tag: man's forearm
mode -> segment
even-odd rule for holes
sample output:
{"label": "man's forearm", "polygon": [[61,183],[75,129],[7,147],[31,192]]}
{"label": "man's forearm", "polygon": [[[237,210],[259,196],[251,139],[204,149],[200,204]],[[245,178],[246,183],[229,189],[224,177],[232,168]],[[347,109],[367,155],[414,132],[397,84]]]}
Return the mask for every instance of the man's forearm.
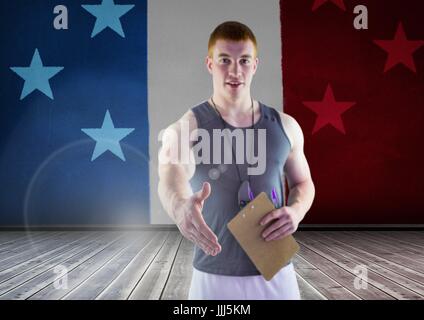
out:
{"label": "man's forearm", "polygon": [[190,197],[193,193],[186,173],[184,169],[177,165],[170,165],[160,168],[160,178],[158,188],[159,197],[161,201],[163,206],[168,214],[175,222],[177,217],[176,216],[176,210],[178,205],[181,201]]}
{"label": "man's forearm", "polygon": [[311,179],[293,186],[290,190],[287,204],[295,209],[299,216],[299,221],[302,221],[305,215],[312,205],[315,194],[315,188]]}

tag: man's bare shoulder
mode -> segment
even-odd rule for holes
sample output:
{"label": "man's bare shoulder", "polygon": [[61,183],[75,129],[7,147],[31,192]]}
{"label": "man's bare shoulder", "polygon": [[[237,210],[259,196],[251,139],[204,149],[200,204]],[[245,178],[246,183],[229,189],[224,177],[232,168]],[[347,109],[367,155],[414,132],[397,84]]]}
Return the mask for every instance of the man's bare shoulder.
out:
{"label": "man's bare shoulder", "polygon": [[197,121],[195,116],[192,110],[190,109],[184,113],[178,120],[173,123],[169,125],[167,129],[172,129],[180,131],[182,126],[188,124],[190,129],[190,132],[197,128]]}
{"label": "man's bare shoulder", "polygon": [[[162,137],[162,143],[168,145],[172,145],[176,144],[187,143],[191,146],[194,139],[196,139],[196,132],[192,132],[197,129],[197,121],[193,111],[190,109],[184,113],[178,120],[168,126],[164,131]],[[189,132],[189,141],[181,141],[182,132]]]}
{"label": "man's bare shoulder", "polygon": [[197,121],[193,111],[190,109],[188,109],[180,119],[180,121],[184,121],[193,122],[193,125],[196,125],[197,128]]}
{"label": "man's bare shoulder", "polygon": [[304,139],[302,130],[299,124],[295,119],[295,118],[283,112],[279,112],[282,122],[282,124],[287,135],[291,143],[292,149],[296,148],[297,147],[303,148],[303,145]]}

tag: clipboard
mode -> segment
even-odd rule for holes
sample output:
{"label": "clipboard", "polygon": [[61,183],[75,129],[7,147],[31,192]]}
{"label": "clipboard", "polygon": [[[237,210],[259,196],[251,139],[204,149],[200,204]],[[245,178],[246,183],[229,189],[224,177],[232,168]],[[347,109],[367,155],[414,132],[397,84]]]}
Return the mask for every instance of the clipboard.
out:
{"label": "clipboard", "polygon": [[265,241],[261,234],[272,222],[264,226],[260,226],[260,221],[266,214],[275,209],[274,205],[265,192],[261,192],[258,196],[246,205],[227,225],[228,228],[243,249],[266,280],[270,281],[277,272],[288,263],[293,256],[298,252],[299,246],[295,239],[290,235],[278,240]]}

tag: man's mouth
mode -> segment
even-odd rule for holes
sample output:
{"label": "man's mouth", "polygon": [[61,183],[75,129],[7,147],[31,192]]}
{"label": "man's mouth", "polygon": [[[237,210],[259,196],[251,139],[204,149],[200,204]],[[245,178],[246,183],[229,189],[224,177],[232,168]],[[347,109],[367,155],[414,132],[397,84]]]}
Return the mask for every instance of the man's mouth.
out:
{"label": "man's mouth", "polygon": [[242,85],[244,84],[241,82],[226,82],[226,84],[230,86],[232,88],[237,88]]}

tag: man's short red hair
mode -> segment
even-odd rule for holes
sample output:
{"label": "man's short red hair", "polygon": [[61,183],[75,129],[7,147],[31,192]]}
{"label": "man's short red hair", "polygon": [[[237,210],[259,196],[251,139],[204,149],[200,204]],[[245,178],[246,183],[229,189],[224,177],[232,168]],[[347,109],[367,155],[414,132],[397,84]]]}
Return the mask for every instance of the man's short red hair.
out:
{"label": "man's short red hair", "polygon": [[211,34],[209,39],[208,46],[208,53],[209,57],[212,57],[215,44],[216,44],[217,40],[245,41],[251,40],[254,46],[255,52],[255,58],[257,55],[257,43],[255,35],[249,27],[239,22],[235,21],[226,21],[217,26]]}

